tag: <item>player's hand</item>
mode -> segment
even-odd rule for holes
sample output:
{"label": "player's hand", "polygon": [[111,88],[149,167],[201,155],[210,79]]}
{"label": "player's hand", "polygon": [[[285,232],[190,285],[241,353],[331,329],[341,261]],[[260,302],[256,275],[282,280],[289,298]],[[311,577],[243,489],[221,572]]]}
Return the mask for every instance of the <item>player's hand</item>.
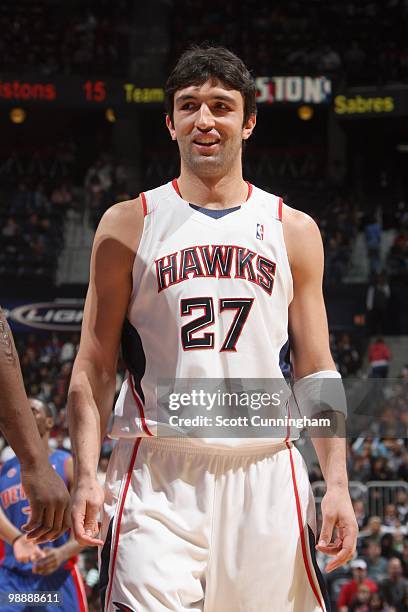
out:
{"label": "player's hand", "polygon": [[56,571],[65,560],[59,548],[53,548],[49,547],[47,548],[43,548],[44,556],[40,559],[35,564],[32,569],[34,574],[47,575],[51,574]]}
{"label": "player's hand", "polygon": [[[358,530],[358,527],[348,490],[343,487],[328,489],[322,500],[321,507],[323,520],[321,532],[316,549],[328,555],[334,556],[334,559],[327,564],[325,571],[330,572],[352,559],[355,553]],[[337,536],[333,542],[331,542],[335,527],[337,530]]]}
{"label": "player's hand", "polygon": [[21,472],[22,485],[30,504],[31,512],[30,520],[22,527],[27,533],[27,538],[38,543],[54,540],[64,533],[70,526],[70,516],[69,512],[70,496],[63,481],[47,460],[38,465],[21,465]]}
{"label": "player's hand", "polygon": [[83,480],[76,486],[73,493],[71,517],[74,536],[77,542],[84,546],[103,546],[103,541],[98,537],[99,533],[99,522],[98,524],[99,515],[104,499],[103,490],[96,478]]}
{"label": "player's hand", "polygon": [[33,542],[28,540],[26,535],[22,535],[13,543],[13,552],[15,557],[18,562],[22,563],[26,563],[30,562],[34,563],[44,556],[43,550]]}

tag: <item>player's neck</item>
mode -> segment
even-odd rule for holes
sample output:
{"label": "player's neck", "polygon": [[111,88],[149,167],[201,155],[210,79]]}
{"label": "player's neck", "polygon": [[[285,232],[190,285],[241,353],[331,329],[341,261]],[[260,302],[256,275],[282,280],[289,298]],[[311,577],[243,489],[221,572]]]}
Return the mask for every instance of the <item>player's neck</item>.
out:
{"label": "player's neck", "polygon": [[53,450],[49,445],[49,436],[48,434],[44,434],[41,439],[43,445],[48,455],[51,455],[53,451]]}
{"label": "player's neck", "polygon": [[220,177],[202,177],[198,176],[182,166],[180,177],[177,179],[178,185],[182,198],[187,201],[204,207],[216,209],[228,208],[243,203],[247,199],[248,193],[248,184],[243,180],[241,167],[236,171]]}

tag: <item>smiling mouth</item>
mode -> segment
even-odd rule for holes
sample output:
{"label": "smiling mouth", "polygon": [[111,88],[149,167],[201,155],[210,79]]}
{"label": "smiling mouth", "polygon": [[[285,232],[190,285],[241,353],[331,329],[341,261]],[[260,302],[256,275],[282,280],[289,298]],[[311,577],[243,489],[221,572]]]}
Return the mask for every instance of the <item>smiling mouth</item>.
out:
{"label": "smiling mouth", "polygon": [[205,141],[197,140],[193,140],[193,143],[198,146],[208,148],[210,148],[218,144],[219,144],[220,140],[219,139],[216,139],[212,140]]}

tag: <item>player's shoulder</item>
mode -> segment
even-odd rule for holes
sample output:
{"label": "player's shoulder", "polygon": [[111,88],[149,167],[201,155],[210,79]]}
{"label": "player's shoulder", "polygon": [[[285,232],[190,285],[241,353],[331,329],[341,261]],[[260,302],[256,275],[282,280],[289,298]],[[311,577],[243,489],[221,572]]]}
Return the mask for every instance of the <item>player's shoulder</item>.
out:
{"label": "player's shoulder", "polygon": [[299,245],[303,244],[304,247],[305,243],[310,241],[314,242],[321,243],[321,236],[319,228],[315,220],[308,214],[302,211],[292,207],[284,203],[282,209],[282,220],[285,236],[285,240],[289,240],[297,243],[300,241]]}
{"label": "player's shoulder", "polygon": [[314,266],[317,261],[321,261],[323,256],[323,246],[322,239],[319,228],[315,220],[311,216],[304,212],[285,204],[283,206],[282,219],[283,231],[286,249],[292,273],[296,270],[303,272],[310,265]]}
{"label": "player's shoulder", "polygon": [[55,449],[50,457],[55,458],[65,461],[67,459],[72,457],[71,453],[69,451],[61,449]]}
{"label": "player's shoulder", "polygon": [[133,199],[122,201],[113,205],[106,210],[101,219],[98,229],[110,230],[114,231],[118,227],[126,227],[129,223],[143,218],[143,205],[142,198],[140,195]]}
{"label": "player's shoulder", "polygon": [[283,222],[291,226],[296,230],[306,230],[309,228],[318,229],[317,223],[310,215],[287,204],[283,202],[283,211],[282,218]]}
{"label": "player's shoulder", "polygon": [[136,198],[120,202],[115,204],[108,208],[102,217],[96,230],[94,243],[96,247],[104,243],[110,252],[115,245],[119,248],[123,245],[132,252],[136,250],[143,231],[144,223],[144,215],[142,201],[140,196]]}

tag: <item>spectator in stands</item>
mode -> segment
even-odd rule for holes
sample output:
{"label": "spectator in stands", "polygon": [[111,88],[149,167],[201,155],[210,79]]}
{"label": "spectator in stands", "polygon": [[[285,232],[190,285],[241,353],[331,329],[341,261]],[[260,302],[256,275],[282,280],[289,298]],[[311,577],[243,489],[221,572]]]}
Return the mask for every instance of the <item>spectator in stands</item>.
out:
{"label": "spectator in stands", "polygon": [[396,503],[397,511],[399,519],[403,524],[407,522],[408,514],[408,494],[405,489],[401,489],[397,492]]}
{"label": "spectator in stands", "polygon": [[378,541],[374,539],[369,539],[368,542],[365,554],[365,559],[367,563],[367,574],[370,579],[377,583],[382,580],[386,578],[388,565],[386,559],[381,556],[381,547]]}
{"label": "spectator in stands", "polygon": [[68,181],[64,181],[56,186],[53,190],[51,194],[50,199],[51,203],[56,207],[65,209],[69,209],[72,205],[73,196],[71,186],[66,182]]}
{"label": "spectator in stands", "polygon": [[337,349],[338,361],[340,368],[340,372],[343,377],[354,375],[357,373],[360,362],[360,357],[356,347],[352,345],[349,334],[342,334],[342,335],[337,344]]}
{"label": "spectator in stands", "polygon": [[79,342],[78,335],[74,334],[65,342],[62,347],[59,357],[61,363],[64,363],[68,361],[73,361],[75,357],[78,348]]}
{"label": "spectator in stands", "polygon": [[377,586],[371,579],[367,577],[367,564],[362,558],[353,560],[350,565],[352,572],[353,578],[342,586],[338,599],[337,605],[339,612],[348,612],[348,609],[357,593],[360,585],[365,585],[373,592],[377,591]]}
{"label": "spectator in stands", "polygon": [[397,513],[397,510],[395,504],[387,504],[385,508],[384,515],[384,525],[388,526],[393,527],[400,523]]}
{"label": "spectator in stands", "polygon": [[370,334],[382,334],[386,328],[386,320],[389,300],[390,298],[390,287],[384,274],[379,274],[371,283],[368,288],[366,302],[367,317]]}
{"label": "spectator in stands", "polygon": [[360,480],[364,482],[368,480],[371,472],[371,464],[370,457],[365,455],[357,456],[353,456],[349,470],[351,480]]}
{"label": "spectator in stands", "polygon": [[391,479],[391,472],[388,466],[387,461],[385,457],[378,457],[372,460],[372,468],[369,480],[378,481],[386,481]]}
{"label": "spectator in stands", "polygon": [[393,612],[393,610],[385,603],[384,599],[381,594],[382,593],[376,592],[371,594],[370,604],[369,608],[369,612]]}
{"label": "spectator in stands", "polygon": [[373,215],[369,217],[364,229],[367,250],[367,254],[369,262],[369,271],[371,277],[379,273],[381,268],[381,227],[377,219]]}
{"label": "spectator in stands", "polygon": [[381,537],[383,532],[382,527],[382,522],[380,516],[371,516],[368,521],[367,527],[360,532],[358,537],[360,541],[364,541],[365,538],[367,538],[371,541],[375,541],[379,543],[381,542]]}
{"label": "spectator in stands", "polygon": [[381,539],[381,555],[388,560],[395,556],[394,543],[394,539],[393,535],[390,531],[391,528],[384,527],[383,525],[382,530],[384,534]]}
{"label": "spectator in stands", "polygon": [[372,594],[369,587],[365,584],[359,584],[356,595],[354,596],[350,605],[347,609],[350,612],[369,612],[369,605],[371,601],[371,596]]}
{"label": "spectator in stands", "polygon": [[368,358],[371,368],[371,376],[374,378],[387,378],[388,375],[389,365],[391,358],[391,352],[389,348],[382,337],[378,337],[369,347]]}
{"label": "spectator in stands", "polygon": [[357,593],[353,598],[350,605],[346,608],[350,612],[369,612],[369,606],[371,599],[372,593],[370,589],[367,585],[363,583],[358,585]]}
{"label": "spectator in stands", "polygon": [[408,451],[405,451],[404,455],[403,456],[401,464],[398,469],[397,474],[398,478],[406,482],[408,482]]}
{"label": "spectator in stands", "polygon": [[360,529],[365,525],[367,519],[364,501],[361,499],[355,499],[352,503],[356,518],[358,525]]}
{"label": "spectator in stands", "polygon": [[402,228],[396,237],[392,246],[391,247],[387,257],[387,268],[391,276],[400,276],[404,278],[408,272],[408,226]]}
{"label": "spectator in stands", "polygon": [[407,608],[405,607],[408,587],[408,580],[403,577],[401,559],[394,557],[388,561],[388,577],[380,583],[380,591],[386,603],[395,608],[396,612],[406,612]]}
{"label": "spectator in stands", "polygon": [[330,285],[336,285],[341,282],[346,270],[346,263],[342,251],[343,241],[338,235],[329,237],[325,246],[325,282]]}
{"label": "spectator in stands", "polygon": [[14,238],[19,232],[19,227],[17,223],[15,218],[11,216],[7,220],[2,230],[2,235],[5,237],[10,238]]}

